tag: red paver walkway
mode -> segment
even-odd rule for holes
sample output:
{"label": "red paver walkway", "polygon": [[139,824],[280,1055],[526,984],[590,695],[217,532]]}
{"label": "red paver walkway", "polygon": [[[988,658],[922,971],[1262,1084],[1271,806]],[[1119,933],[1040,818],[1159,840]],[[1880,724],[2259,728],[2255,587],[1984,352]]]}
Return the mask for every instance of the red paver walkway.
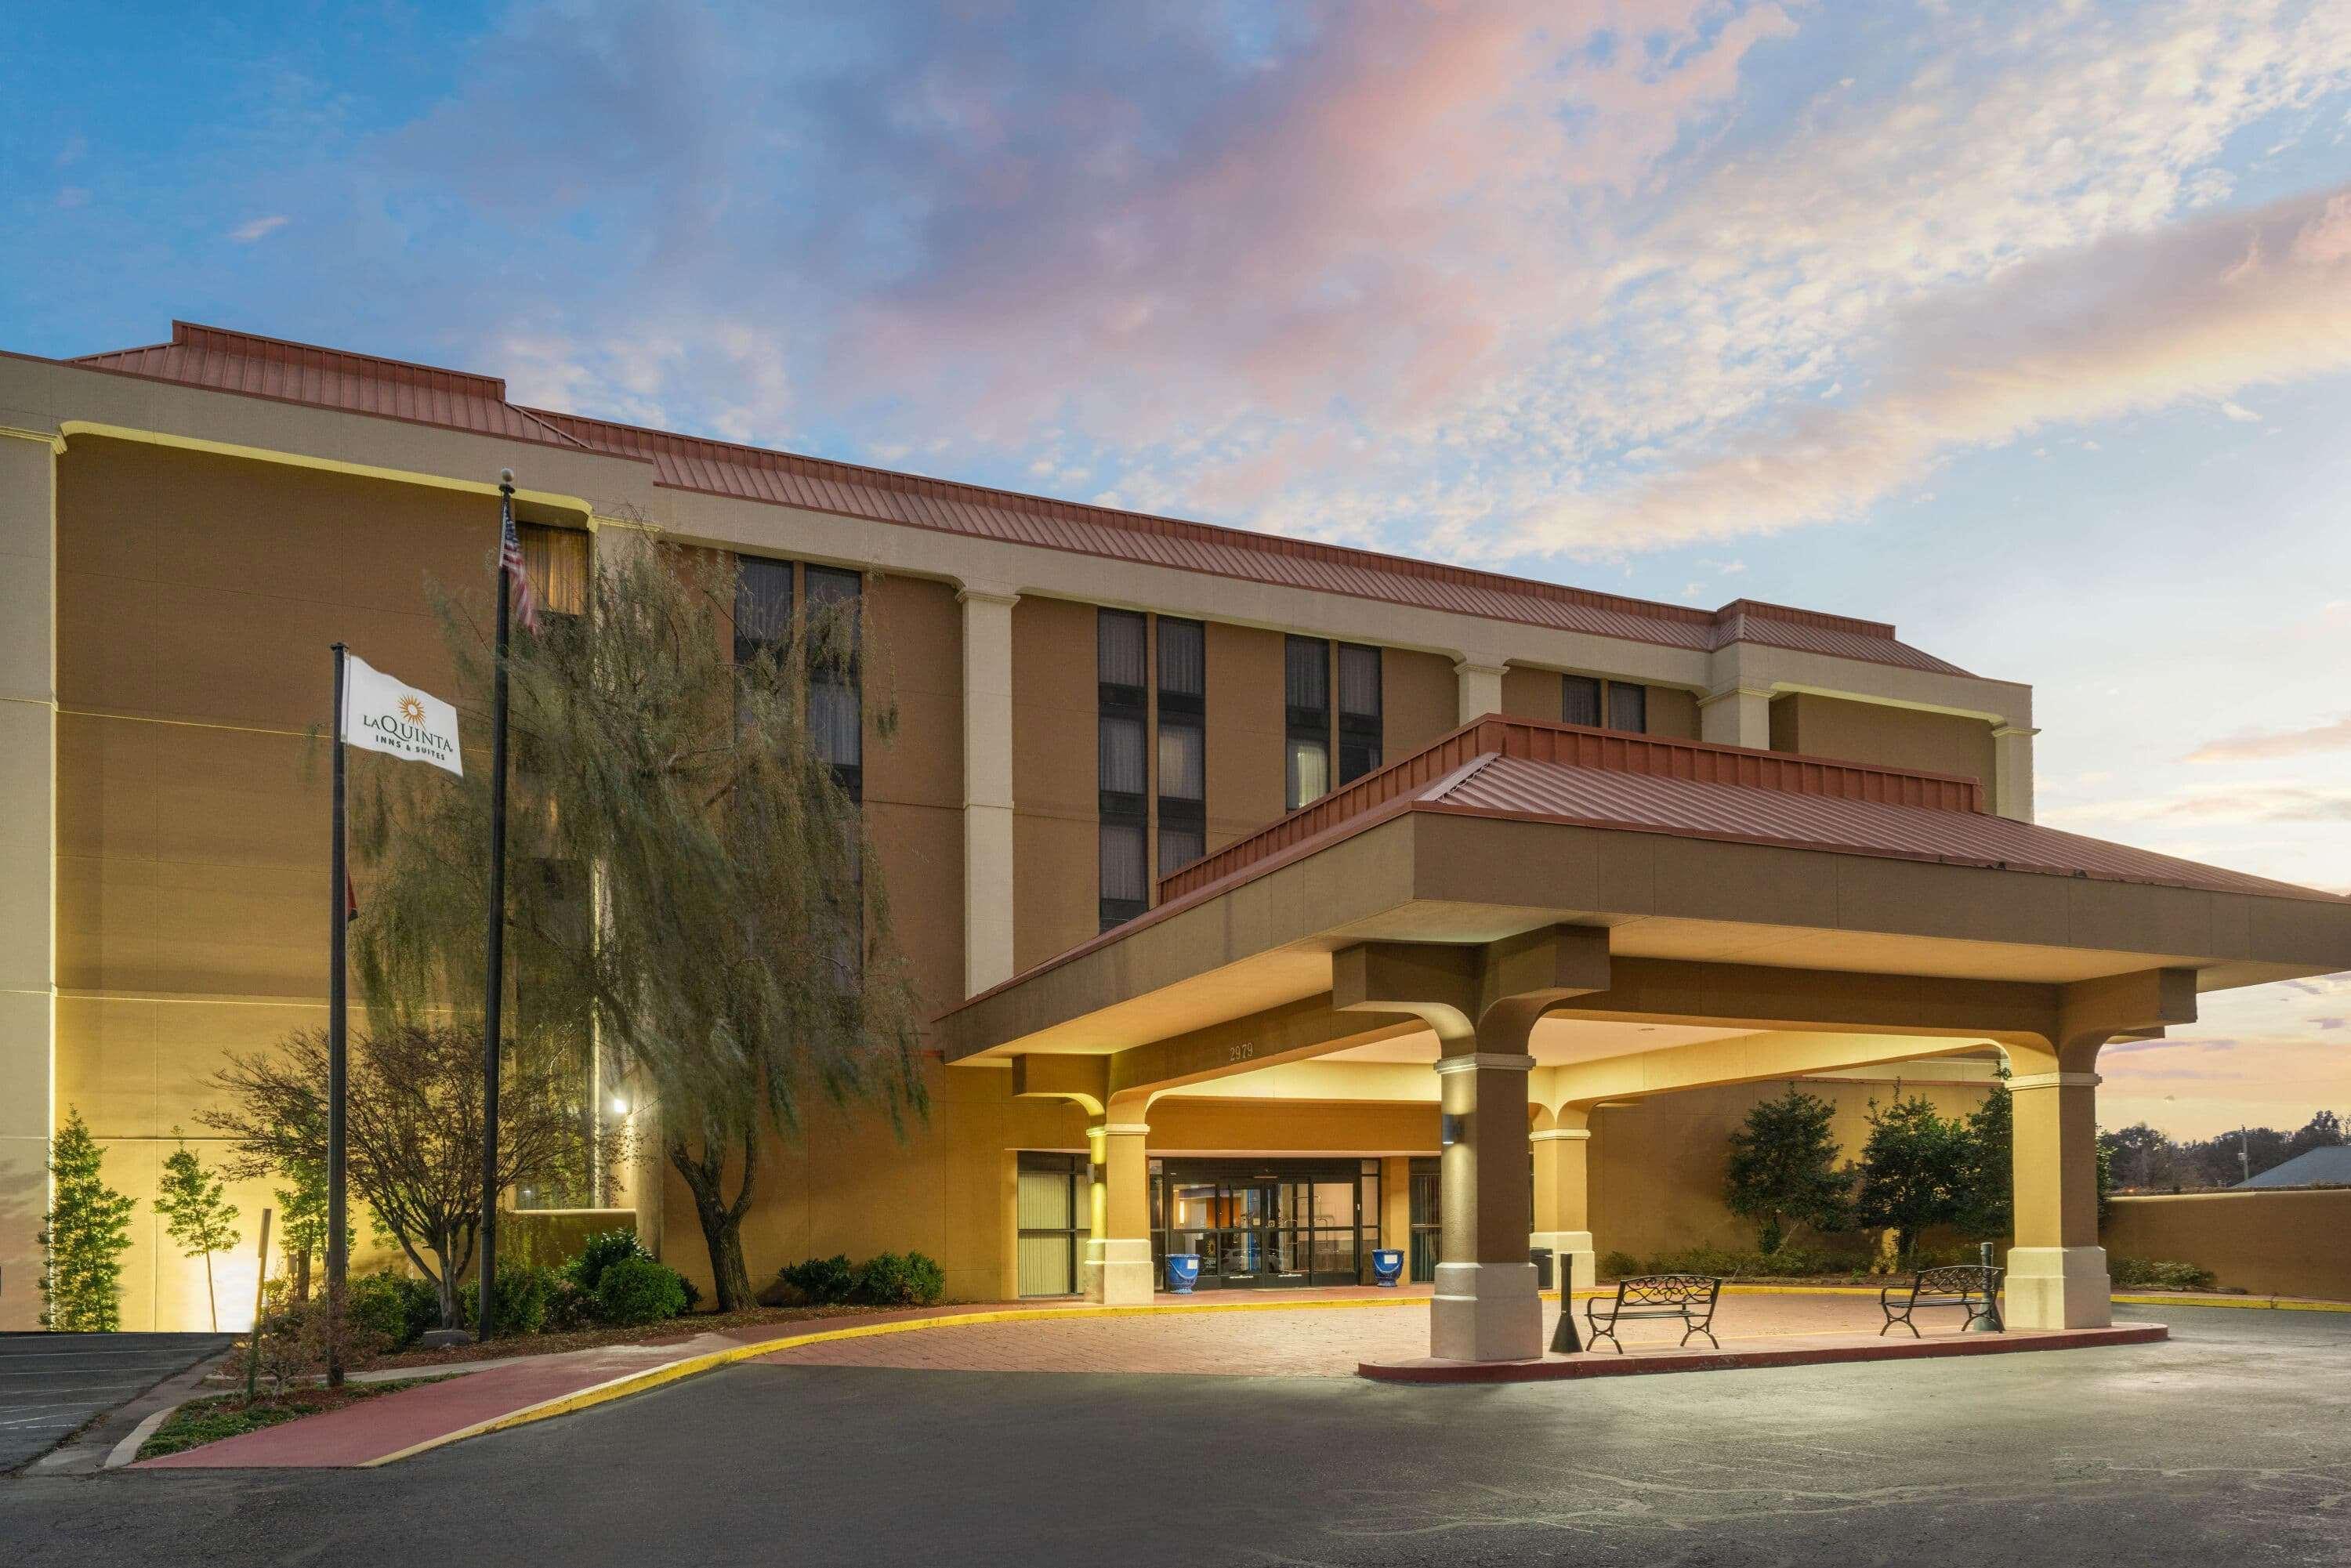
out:
{"label": "red paver walkway", "polygon": [[739,1344],[842,1326],[987,1310],[968,1307],[768,1325],[704,1334],[665,1344],[611,1346],[498,1363],[196,1448],[139,1462],[136,1469],[355,1467],[368,1465],[435,1438],[687,1357]]}

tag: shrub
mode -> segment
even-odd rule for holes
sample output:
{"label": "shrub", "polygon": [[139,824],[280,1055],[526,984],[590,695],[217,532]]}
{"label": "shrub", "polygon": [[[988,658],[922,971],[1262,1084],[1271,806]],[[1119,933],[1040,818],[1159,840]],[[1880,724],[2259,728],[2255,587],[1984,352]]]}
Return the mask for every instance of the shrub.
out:
{"label": "shrub", "polygon": [[[565,1280],[556,1270],[538,1265],[517,1263],[499,1266],[493,1278],[495,1332],[497,1336],[535,1334],[546,1330],[551,1304]],[[469,1327],[478,1318],[478,1287],[465,1291],[460,1305]]]}
{"label": "shrub", "polygon": [[599,1326],[600,1309],[596,1295],[580,1288],[576,1281],[559,1271],[554,1289],[549,1299],[542,1331],[548,1333],[573,1332]]}
{"label": "shrub", "polygon": [[1610,1250],[1599,1259],[1597,1268],[1600,1276],[1614,1280],[1618,1280],[1643,1272],[1640,1260],[1629,1253],[1620,1250]]}
{"label": "shrub", "polygon": [[2116,1257],[2109,1260],[2109,1277],[2115,1286],[2179,1290],[2210,1290],[2217,1283],[2214,1272],[2187,1262]]}
{"label": "shrub", "polygon": [[600,1317],[615,1325],[634,1325],[674,1318],[685,1311],[686,1300],[683,1279],[676,1271],[645,1256],[622,1258],[603,1268],[595,1293]]}
{"label": "shrub", "polygon": [[884,1306],[935,1305],[945,1292],[944,1270],[939,1264],[918,1251],[901,1255],[885,1251],[857,1266],[853,1272],[848,1299],[862,1303]]}
{"label": "shrub", "polygon": [[[324,1370],[328,1316],[326,1297],[322,1292],[265,1319],[258,1373],[281,1390]],[[389,1275],[371,1275],[348,1282],[340,1343],[345,1364],[360,1364],[398,1347],[384,1325],[396,1320],[381,1306],[391,1295],[372,1281],[402,1282]],[[370,1283],[370,1291],[360,1291],[361,1283]],[[362,1299],[371,1304],[362,1312]],[[437,1298],[434,1319],[437,1323]]]}
{"label": "shrub", "polygon": [[827,1259],[810,1259],[780,1269],[774,1286],[761,1296],[768,1304],[784,1306],[835,1304],[848,1301],[855,1281],[855,1273],[846,1255],[838,1254]]}
{"label": "shrub", "polygon": [[703,1294],[692,1280],[680,1274],[679,1281],[684,1293],[686,1312],[692,1312],[698,1308]]}
{"label": "shrub", "polygon": [[585,1292],[596,1292],[606,1268],[627,1258],[650,1258],[633,1230],[618,1228],[589,1235],[580,1254],[566,1264],[563,1272]]}
{"label": "shrub", "polygon": [[381,1341],[387,1352],[405,1348],[424,1332],[441,1326],[439,1294],[434,1281],[381,1271],[350,1278],[346,1286],[346,1316]]}
{"label": "shrub", "polygon": [[349,1318],[382,1340],[392,1350],[403,1348],[416,1336],[410,1330],[407,1296],[402,1278],[389,1273],[372,1273],[350,1278],[346,1284],[346,1308]]}

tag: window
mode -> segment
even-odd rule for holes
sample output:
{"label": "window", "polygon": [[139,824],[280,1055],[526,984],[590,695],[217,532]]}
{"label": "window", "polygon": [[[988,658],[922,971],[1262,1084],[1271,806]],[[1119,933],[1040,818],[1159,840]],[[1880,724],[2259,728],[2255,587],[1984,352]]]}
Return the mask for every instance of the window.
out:
{"label": "window", "polygon": [[[810,744],[852,802],[862,802],[862,706],[856,622],[863,582],[856,571],[810,566],[799,570],[789,561],[748,556],[738,557],[732,651],[738,665],[761,657],[784,657],[792,645],[795,606],[804,602],[810,615],[831,612],[847,617],[848,650],[809,672],[809,725]],[[844,990],[854,990],[862,971],[862,888],[858,843],[853,837],[847,846],[844,884],[833,890],[841,917],[831,958]]]}
{"label": "window", "polygon": [[1339,701],[1338,705],[1339,783],[1347,783],[1378,768],[1382,759],[1382,658],[1378,648],[1342,643],[1337,650]]}
{"label": "window", "polygon": [[739,559],[736,598],[734,641],[736,664],[747,664],[764,652],[781,649],[788,644],[793,601],[793,571],[789,562],[747,557]]}
{"label": "window", "polygon": [[517,531],[524,559],[524,568],[539,604],[549,613],[573,615],[583,613],[587,608],[590,566],[590,536],[582,530],[517,522]]}
{"label": "window", "polygon": [[1285,775],[1285,806],[1295,810],[1327,792],[1331,786],[1330,644],[1321,639],[1288,637],[1285,648],[1285,700],[1287,732]]}
{"label": "window", "polygon": [[1572,674],[1562,676],[1562,719],[1565,723],[1636,733],[1646,732],[1646,687],[1639,684]]}
{"label": "window", "polygon": [[862,800],[862,707],[856,622],[862,593],[862,579],[857,572],[811,566],[805,569],[807,596],[810,616],[831,613],[845,617],[850,645],[842,655],[810,671],[810,724],[818,756],[831,765],[837,780],[852,800]]}
{"label": "window", "polygon": [[1078,1241],[1084,1229],[1083,1165],[1076,1155],[1021,1152],[1017,1157],[1018,1294],[1023,1297],[1071,1295],[1077,1291]]}
{"label": "window", "polygon": [[1608,727],[1616,730],[1646,734],[1646,687],[1640,685],[1611,681],[1608,685]]}
{"label": "window", "polygon": [[1156,620],[1157,654],[1157,752],[1158,873],[1162,877],[1201,857],[1205,851],[1205,628],[1200,622],[1161,617]]}
{"label": "window", "polygon": [[1602,718],[1602,682],[1595,678],[1569,674],[1562,677],[1562,722],[1598,727]]}
{"label": "window", "polygon": [[1139,613],[1102,609],[1097,620],[1099,863],[1099,921],[1104,931],[1143,913],[1149,905],[1147,710],[1145,687],[1149,668],[1146,620]]}

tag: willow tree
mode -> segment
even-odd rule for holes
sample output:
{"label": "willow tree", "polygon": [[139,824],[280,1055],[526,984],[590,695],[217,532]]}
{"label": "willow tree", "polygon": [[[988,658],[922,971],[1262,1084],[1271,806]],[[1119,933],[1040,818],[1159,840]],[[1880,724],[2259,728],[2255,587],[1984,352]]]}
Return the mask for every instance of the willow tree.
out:
{"label": "willow tree", "polygon": [[[514,774],[510,841],[511,868],[507,945],[520,1038],[586,1019],[601,1056],[653,1103],[664,1154],[693,1194],[722,1311],[751,1300],[739,1226],[762,1181],[761,1145],[770,1133],[797,1136],[811,1106],[868,1107],[897,1125],[925,1101],[915,1053],[918,1005],[893,938],[889,904],[862,812],[820,744],[843,723],[842,696],[876,661],[861,597],[814,608],[746,591],[734,560],[645,538],[603,550],[574,613],[547,615],[540,632],[517,635],[508,657]],[[356,791],[355,843],[372,873],[355,937],[355,965],[370,1008],[396,1016],[448,1005],[478,1008],[488,808],[487,745],[472,740],[462,781],[426,769],[370,768]],[[486,711],[491,656],[476,614],[444,601],[441,615],[468,715]],[[884,692],[862,701],[862,728],[886,736],[895,713]]]}

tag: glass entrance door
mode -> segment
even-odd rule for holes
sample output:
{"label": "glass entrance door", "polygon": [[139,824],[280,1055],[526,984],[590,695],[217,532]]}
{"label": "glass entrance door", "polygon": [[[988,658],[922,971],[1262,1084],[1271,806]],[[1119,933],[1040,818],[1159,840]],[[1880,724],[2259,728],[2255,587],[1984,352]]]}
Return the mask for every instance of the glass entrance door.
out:
{"label": "glass entrance door", "polygon": [[1353,1168],[1284,1167],[1289,1162],[1251,1165],[1238,1162],[1168,1161],[1155,1182],[1155,1251],[1161,1263],[1169,1252],[1196,1252],[1202,1260],[1199,1285],[1204,1288],[1270,1288],[1358,1283],[1364,1269],[1361,1180]]}

